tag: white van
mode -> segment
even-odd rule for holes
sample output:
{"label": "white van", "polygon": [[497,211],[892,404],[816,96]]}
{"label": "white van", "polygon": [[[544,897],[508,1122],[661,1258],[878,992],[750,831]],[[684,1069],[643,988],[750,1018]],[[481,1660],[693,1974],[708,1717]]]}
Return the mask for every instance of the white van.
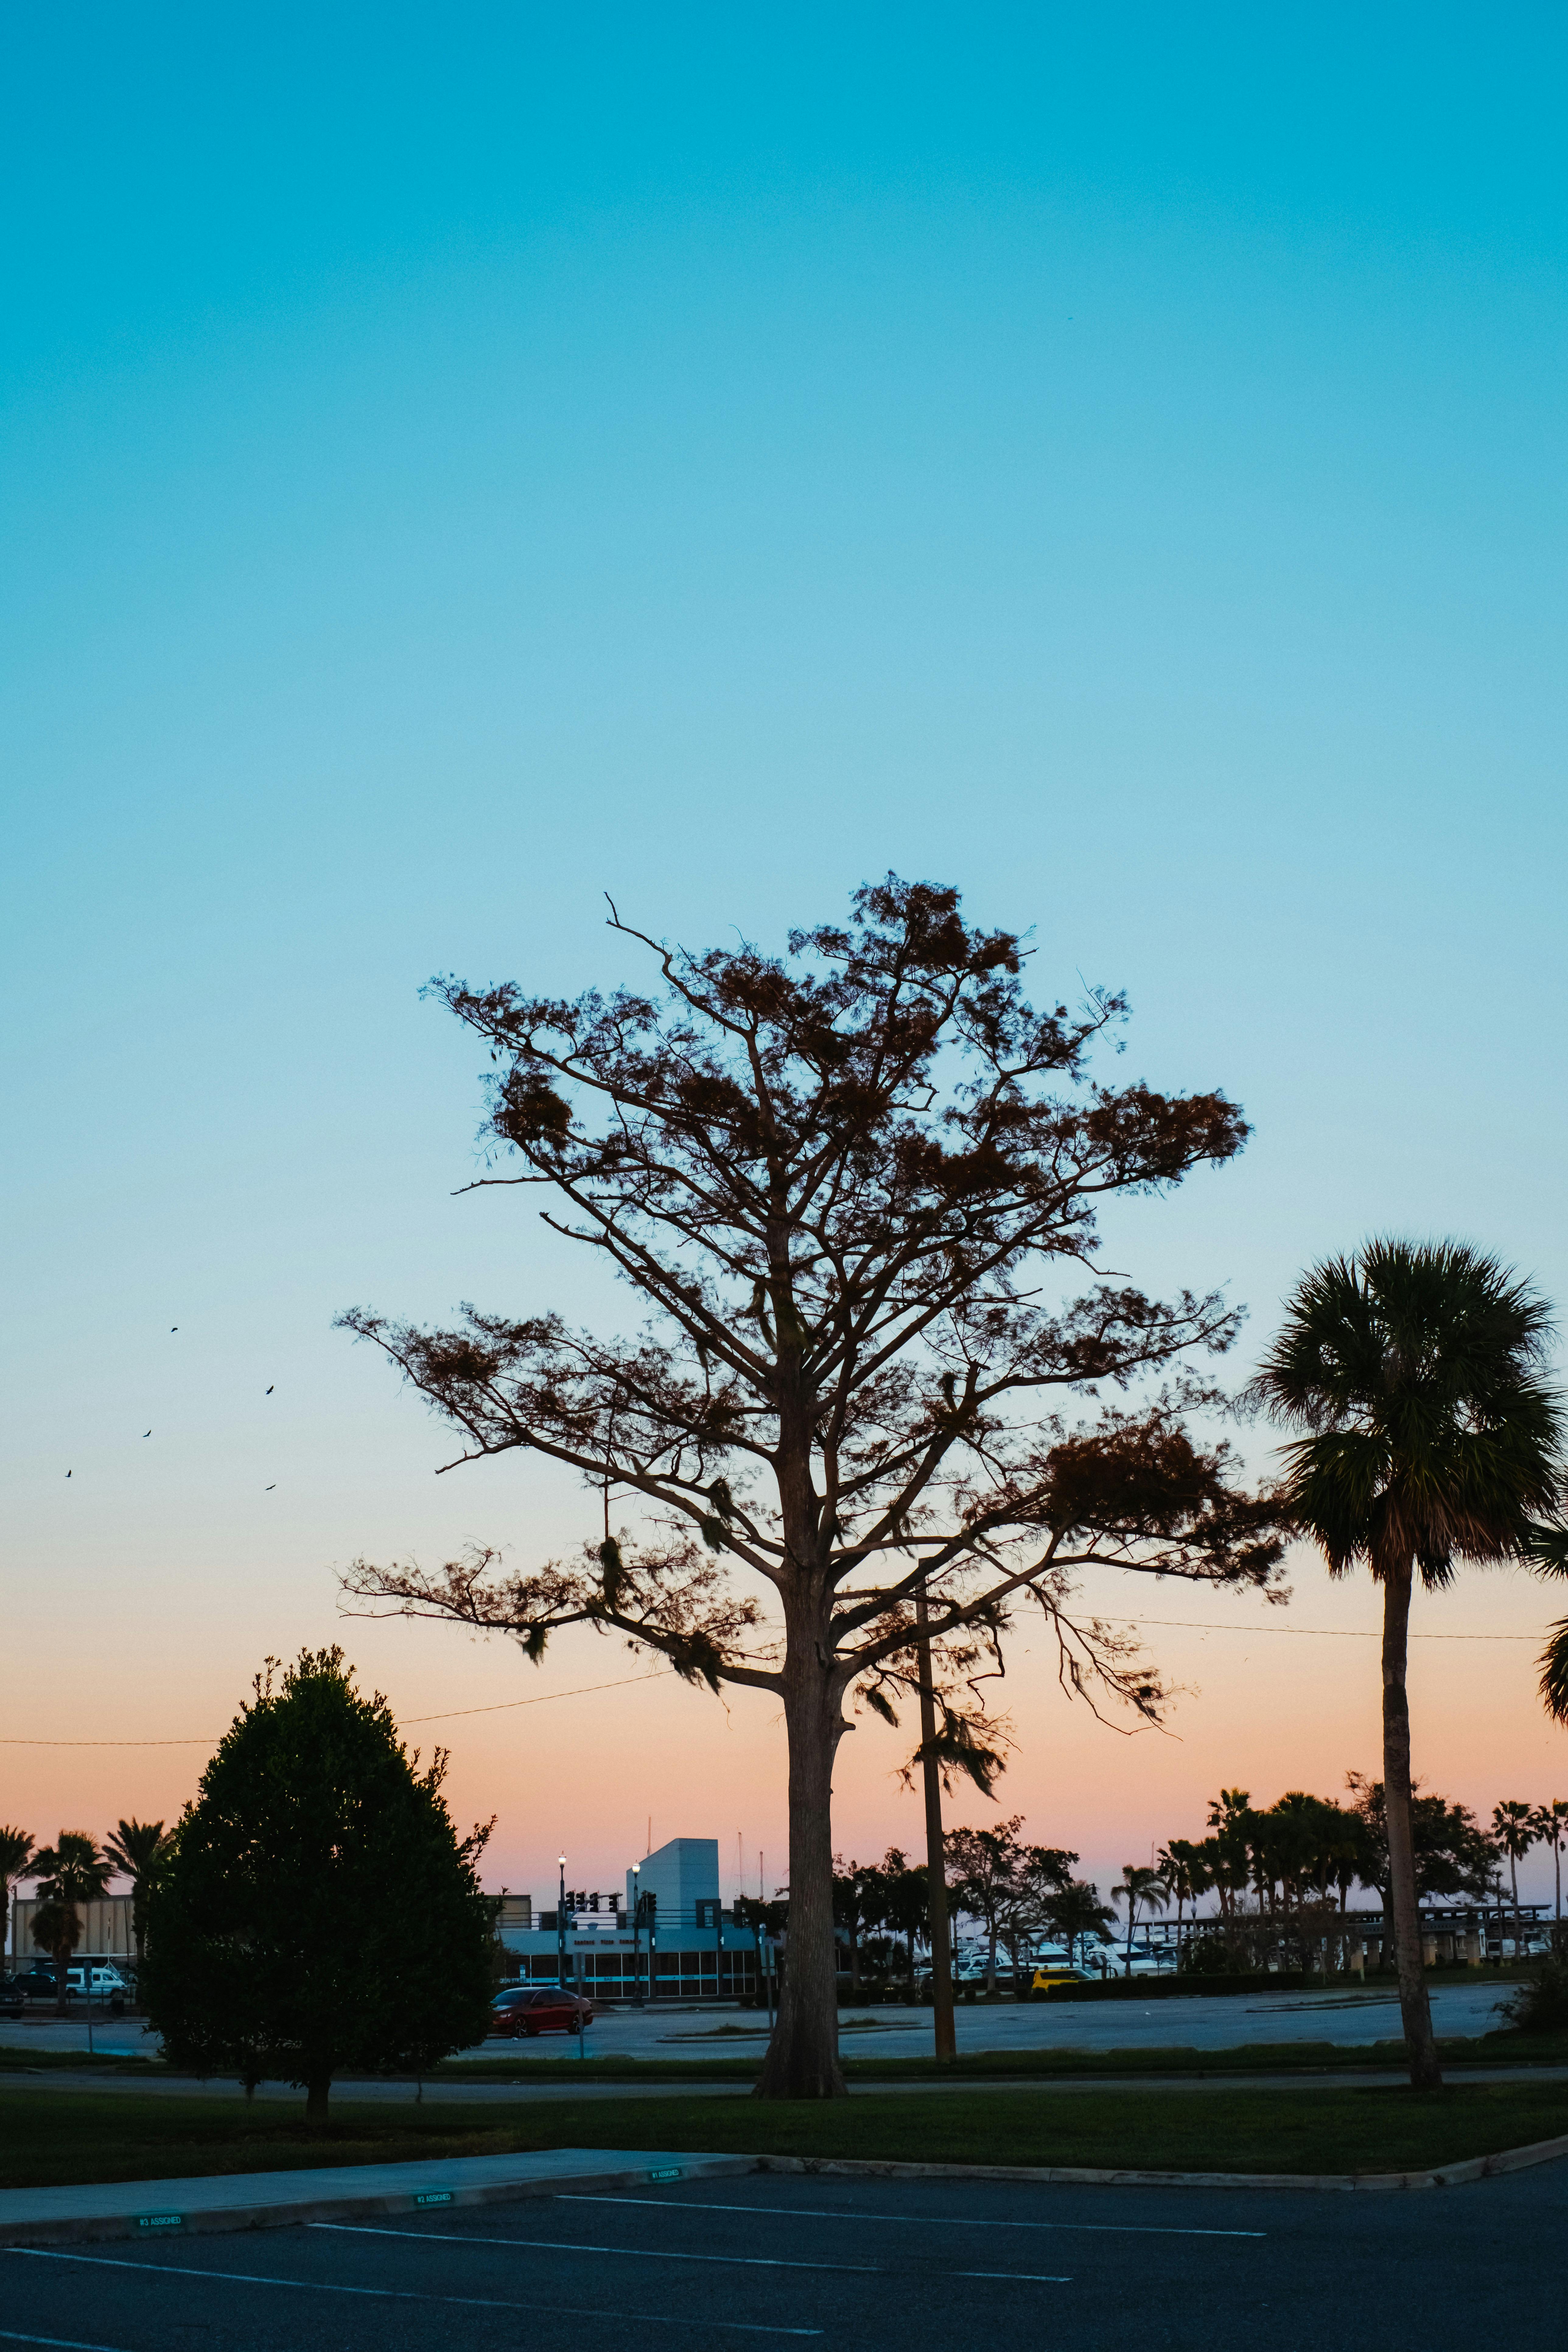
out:
{"label": "white van", "polygon": [[[90,1993],[95,1996],[107,1996],[126,1991],[125,1980],[110,1962],[100,1966],[95,1965],[91,1970]],[[68,1969],[67,1979],[68,1988],[73,1993],[84,1990],[85,1970],[80,1966]]]}

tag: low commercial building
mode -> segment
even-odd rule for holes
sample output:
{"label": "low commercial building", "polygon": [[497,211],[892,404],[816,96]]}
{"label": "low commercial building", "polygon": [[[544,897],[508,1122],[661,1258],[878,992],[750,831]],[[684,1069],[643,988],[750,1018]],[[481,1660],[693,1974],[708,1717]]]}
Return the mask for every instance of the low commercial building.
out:
{"label": "low commercial building", "polygon": [[[132,1897],[128,1892],[85,1902],[77,1906],[82,1927],[81,1937],[72,1955],[72,1966],[110,1961],[120,1963],[133,1958]],[[38,1960],[50,1958],[34,1942],[31,1927],[39,1905],[37,1897],[17,1896],[13,1900],[6,1958],[11,1969],[19,1974]]]}
{"label": "low commercial building", "polygon": [[726,1915],[720,1894],[717,1839],[677,1838],[659,1847],[626,1874],[625,1888],[600,1892],[569,1888],[564,1915],[557,1903],[541,1910],[528,1895],[503,1894],[498,1932],[521,1980],[555,1983],[563,1968],[565,1980],[597,2000],[666,1999],[752,1999],[760,1987],[758,1940],[752,1928]]}

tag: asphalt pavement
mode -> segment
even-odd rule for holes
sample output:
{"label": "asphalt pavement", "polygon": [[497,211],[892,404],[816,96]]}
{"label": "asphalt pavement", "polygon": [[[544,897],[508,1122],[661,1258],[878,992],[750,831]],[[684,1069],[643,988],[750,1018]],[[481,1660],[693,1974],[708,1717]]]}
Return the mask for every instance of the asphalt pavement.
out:
{"label": "asphalt pavement", "polygon": [[1490,2341],[1521,2329],[1550,2344],[1563,2326],[1559,2246],[1568,2224],[1568,2164],[1458,2188],[1405,2194],[1160,2190],[755,2175],[627,2192],[576,2193],[454,2214],[67,2250],[0,2252],[0,2341],[105,2352],[161,2352],[184,2345],[230,2352],[470,2352],[477,2340],[555,2352],[601,2340],[693,2347],[806,2343],[878,2352],[994,2352],[998,2342],[1082,2351],[1313,2352],[1342,2336],[1410,2351],[1430,2342]]}
{"label": "asphalt pavement", "polygon": [[[1397,2038],[1401,2029],[1395,1991],[1376,1986],[1364,1990],[1345,1989],[1088,2002],[959,2003],[955,2022],[960,2052],[1092,2051],[1182,2046],[1208,2051],[1255,2042],[1313,2041],[1352,2046]],[[762,2053],[767,2039],[766,2021],[754,2012],[657,2005],[602,2011],[588,2034],[588,2055],[667,2059]],[[866,2006],[842,2011],[842,2053],[892,2058],[931,2054],[930,2011]],[[1496,2008],[1510,1988],[1481,1977],[1432,1984],[1434,2026],[1439,2034],[1479,2035],[1497,2025]],[[88,2023],[80,2012],[62,2020],[35,2010],[19,2021],[0,2021],[0,2044],[32,2050],[87,2051]],[[93,2043],[101,2054],[155,2053],[156,2044],[136,2019],[94,2019]],[[576,2038],[559,2035],[515,2044],[493,2041],[464,2055],[492,2059],[515,2051],[571,2064],[577,2056]]]}

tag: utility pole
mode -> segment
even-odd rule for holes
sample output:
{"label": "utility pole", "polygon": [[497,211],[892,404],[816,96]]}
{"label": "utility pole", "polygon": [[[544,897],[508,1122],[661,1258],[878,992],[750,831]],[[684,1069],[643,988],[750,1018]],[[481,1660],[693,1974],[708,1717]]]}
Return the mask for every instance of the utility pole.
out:
{"label": "utility pole", "polygon": [[564,1870],[566,1858],[563,1853],[557,1858],[560,1874],[557,1915],[558,1957],[558,1983],[563,1990],[566,1986],[566,1941],[567,1895],[564,1882]]}
{"label": "utility pole", "polygon": [[936,1728],[927,1595],[922,1582],[916,1600],[921,1719],[923,1772],[933,2005],[934,2054],[939,2061],[956,2057],[956,2047],[939,1762],[934,1751]]}

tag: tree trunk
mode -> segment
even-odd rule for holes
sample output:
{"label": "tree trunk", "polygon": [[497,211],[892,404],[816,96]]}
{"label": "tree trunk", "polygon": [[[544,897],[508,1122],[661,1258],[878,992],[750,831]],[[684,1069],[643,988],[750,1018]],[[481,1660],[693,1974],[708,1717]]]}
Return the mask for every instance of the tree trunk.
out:
{"label": "tree trunk", "polygon": [[1521,1918],[1518,1891],[1517,1874],[1517,1856],[1510,1852],[1510,1879],[1515,1931],[1514,1943],[1515,1947],[1514,1958],[1517,1967],[1521,1958]]}
{"label": "tree trunk", "polygon": [[69,1994],[68,1980],[68,1970],[73,1947],[67,1941],[56,1945],[54,1955],[57,1987],[57,2014],[63,2016],[67,2013]]}
{"label": "tree trunk", "polygon": [[1405,1676],[1413,1563],[1407,1559],[1384,1573],[1384,1619],[1383,1646],[1384,1781],[1391,1897],[1389,1925],[1394,1935],[1403,2024],[1413,2088],[1440,2088],[1442,2076],[1435,2042],[1423,1963],[1413,1847],[1410,1726]]}
{"label": "tree trunk", "polygon": [[307,2080],[307,2095],[305,2117],[306,2128],[310,2131],[323,2130],[327,2127],[331,2074],[329,2069],[312,2071]]}
{"label": "tree trunk", "polygon": [[934,1751],[936,1730],[927,1598],[922,1587],[916,1602],[917,1623],[920,1629],[920,1706],[923,1766],[923,1786],[927,1853],[929,1916],[932,1969],[934,2055],[939,2061],[956,2058],[956,2045],[939,1762]]}
{"label": "tree trunk", "polygon": [[837,1696],[821,1663],[816,1626],[789,1629],[784,1675],[784,1708],[789,1762],[789,1897],[787,1956],[776,2021],[756,2091],[763,2098],[816,2099],[844,2095],[846,2087],[838,2059],[830,1776],[841,1720]]}

